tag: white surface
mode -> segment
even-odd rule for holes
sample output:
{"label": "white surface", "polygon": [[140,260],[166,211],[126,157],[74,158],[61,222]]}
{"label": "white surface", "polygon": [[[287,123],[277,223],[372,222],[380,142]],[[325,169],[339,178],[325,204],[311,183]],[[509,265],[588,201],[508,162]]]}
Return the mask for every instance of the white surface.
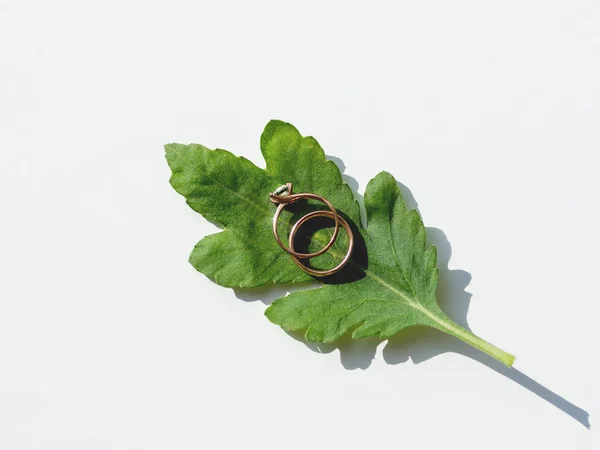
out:
{"label": "white surface", "polygon": [[[139,2],[15,1],[0,1],[1,262],[0,307],[0,449],[340,449],[391,448],[502,449],[507,448],[598,449],[598,322],[600,149],[600,7],[598,2],[338,2]],[[442,258],[443,297],[455,297],[449,311],[458,320],[472,293],[468,319],[473,331],[516,356],[516,371],[505,371],[450,339],[427,333],[379,344],[370,341],[313,351],[263,318],[264,302],[283,293],[237,293],[213,284],[186,262],[194,243],[216,228],[189,209],[169,185],[162,145],[168,142],[197,142],[234,151],[262,165],[258,143],[263,126],[272,118],[285,119],[319,140],[327,153],[341,159],[362,193],[369,178],[385,168],[411,190],[427,226],[441,229],[453,247],[449,273]],[[448,254],[442,233],[430,229],[430,237]],[[593,429],[583,427],[588,412]]]}

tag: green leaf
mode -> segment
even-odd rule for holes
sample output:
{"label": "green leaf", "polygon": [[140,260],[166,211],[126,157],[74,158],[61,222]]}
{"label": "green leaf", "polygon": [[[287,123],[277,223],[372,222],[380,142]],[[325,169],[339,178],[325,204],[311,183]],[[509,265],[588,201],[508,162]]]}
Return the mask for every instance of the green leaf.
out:
{"label": "green leaf", "polygon": [[[165,146],[167,159],[172,171],[171,184],[195,211],[224,227],[223,231],[203,238],[195,247],[190,256],[191,265],[218,284],[229,287],[255,287],[270,283],[297,283],[311,280],[275,242],[272,232],[272,219],[275,207],[269,200],[269,193],[286,182],[293,182],[295,192],[312,192],[327,198],[351,224],[357,238],[357,244],[347,268],[326,281],[322,287],[295,293],[276,300],[266,311],[266,316],[287,331],[304,330],[308,341],[331,342],[351,330],[353,339],[379,335],[383,340],[410,326],[420,325],[433,327],[461,339],[508,365],[512,365],[514,357],[471,333],[450,320],[437,304],[435,295],[438,281],[435,247],[426,247],[425,229],[417,210],[407,210],[396,180],[388,172],[381,172],[368,183],[364,199],[368,226],[362,227],[358,204],[336,165],[327,159],[315,138],[301,136],[297,129],[285,122],[270,121],[261,136],[261,148],[267,169],[260,169],[245,158],[237,157],[224,150],[210,150],[200,145],[169,144]],[[346,239],[342,237],[327,253],[310,261],[317,267],[331,267],[344,256]],[[330,240],[331,228],[314,230],[307,248],[320,248]],[[308,210],[319,206],[311,203],[300,211],[291,211],[282,216],[282,233]]]}

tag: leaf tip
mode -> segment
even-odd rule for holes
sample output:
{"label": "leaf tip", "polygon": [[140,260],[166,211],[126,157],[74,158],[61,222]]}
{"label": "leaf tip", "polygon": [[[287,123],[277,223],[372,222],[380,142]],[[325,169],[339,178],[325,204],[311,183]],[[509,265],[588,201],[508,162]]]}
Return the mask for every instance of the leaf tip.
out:
{"label": "leaf tip", "polygon": [[382,171],[381,171],[372,179],[380,179],[383,181],[391,181],[395,183],[396,183],[396,180],[392,174],[384,170]]}
{"label": "leaf tip", "polygon": [[276,304],[278,303],[279,299],[276,299],[272,304],[268,306],[264,312],[264,316],[272,323],[278,325],[280,325],[279,324],[276,319],[276,308],[277,308]]}
{"label": "leaf tip", "polygon": [[266,125],[263,132],[263,136],[265,137],[269,136],[278,132],[284,131],[291,132],[295,134],[300,134],[296,127],[290,123],[279,119],[271,119]]}
{"label": "leaf tip", "polygon": [[181,144],[173,143],[168,143],[163,146],[165,153],[167,156],[171,153],[179,154],[178,148],[180,145]]}

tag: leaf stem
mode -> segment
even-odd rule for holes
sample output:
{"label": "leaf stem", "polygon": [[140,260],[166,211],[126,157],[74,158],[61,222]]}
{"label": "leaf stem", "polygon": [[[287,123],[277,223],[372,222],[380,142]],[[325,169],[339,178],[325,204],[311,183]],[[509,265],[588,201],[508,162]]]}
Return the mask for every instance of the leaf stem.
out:
{"label": "leaf stem", "polygon": [[468,344],[485,353],[509,367],[513,365],[515,358],[515,356],[506,352],[501,349],[477,336],[471,332],[448,319],[443,321],[440,328],[445,327],[442,331],[448,332]]}

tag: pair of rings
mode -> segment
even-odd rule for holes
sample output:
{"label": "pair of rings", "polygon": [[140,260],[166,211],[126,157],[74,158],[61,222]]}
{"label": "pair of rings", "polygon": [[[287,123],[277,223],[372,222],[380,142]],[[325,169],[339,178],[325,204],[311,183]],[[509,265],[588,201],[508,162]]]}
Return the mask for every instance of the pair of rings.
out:
{"label": "pair of rings", "polygon": [[[273,218],[273,231],[275,239],[279,246],[290,255],[295,263],[303,270],[309,274],[318,277],[324,277],[335,273],[341,270],[349,261],[352,251],[354,243],[354,238],[351,228],[345,219],[339,215],[334,207],[328,200],[321,196],[311,193],[304,193],[292,194],[292,183],[287,183],[279,187],[269,195],[271,202],[278,205]],[[311,253],[302,253],[295,251],[294,243],[296,235],[301,226],[311,219],[317,217],[326,217],[332,219],[335,224],[332,236],[328,244],[319,251]],[[326,205],[329,210],[321,210],[310,212],[299,219],[293,226],[289,234],[288,248],[284,245],[278,233],[277,227],[279,218],[282,211],[289,205],[303,199],[310,199],[319,201]],[[346,232],[348,237],[348,249],[342,261],[336,267],[326,270],[318,270],[308,266],[301,261],[304,260],[314,258],[327,252],[335,242],[339,234],[340,223]]]}

